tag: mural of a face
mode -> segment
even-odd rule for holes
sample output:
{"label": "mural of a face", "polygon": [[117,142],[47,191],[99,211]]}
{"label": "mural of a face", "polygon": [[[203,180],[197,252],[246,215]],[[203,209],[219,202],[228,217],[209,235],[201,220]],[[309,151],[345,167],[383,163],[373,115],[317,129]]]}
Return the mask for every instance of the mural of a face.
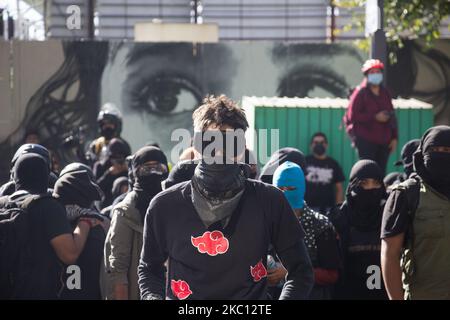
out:
{"label": "mural of a face", "polygon": [[424,43],[419,40],[411,41],[405,41],[405,45],[397,54],[398,63],[388,67],[387,71],[388,79],[388,87],[392,92],[394,96],[399,96],[405,98],[415,98],[432,104],[434,108],[435,118],[436,124],[450,125],[450,41],[443,39],[435,41],[433,48],[427,48]]}
{"label": "mural of a face", "polygon": [[101,85],[101,104],[109,102],[115,104],[124,116],[124,128],[122,134],[130,143],[134,151],[148,142],[157,142],[167,153],[176,142],[171,142],[171,134],[175,129],[182,128],[190,129],[192,125],[192,112],[207,94],[217,94],[229,92],[230,83],[234,80],[236,64],[230,51],[224,44],[210,44],[197,45],[188,43],[168,44],[133,43],[121,43],[111,47],[109,58],[103,74]]}
{"label": "mural of a face", "polygon": [[231,43],[199,44],[195,45],[186,43],[165,44],[139,43],[122,43],[110,44],[108,61],[103,73],[101,84],[101,104],[111,102],[117,106],[124,116],[124,128],[122,134],[130,143],[134,151],[150,141],[159,143],[166,153],[177,143],[171,140],[171,133],[178,128],[192,128],[192,112],[207,94],[225,94],[235,100],[241,100],[243,96],[292,96],[346,97],[350,87],[355,86],[361,79],[360,66],[363,59],[358,51],[349,46],[318,44],[288,44],[268,42],[246,43]]}

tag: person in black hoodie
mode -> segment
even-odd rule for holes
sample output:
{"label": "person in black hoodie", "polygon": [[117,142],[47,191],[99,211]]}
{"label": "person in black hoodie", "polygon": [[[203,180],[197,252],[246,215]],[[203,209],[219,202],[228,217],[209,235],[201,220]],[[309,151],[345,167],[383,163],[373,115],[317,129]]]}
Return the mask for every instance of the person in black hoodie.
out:
{"label": "person in black hoodie", "polygon": [[15,280],[14,299],[54,299],[61,298],[61,293],[64,286],[61,280],[64,271],[62,263],[67,264],[75,263],[83,249],[91,227],[95,227],[99,221],[90,217],[85,217],[79,220],[73,229],[69,225],[64,207],[47,193],[49,170],[48,162],[41,156],[33,153],[20,155],[13,168],[16,192],[9,196],[7,200],[18,204],[26,200],[29,195],[41,195],[39,199],[33,201],[28,207],[30,229],[26,236],[28,245],[25,249],[31,252],[29,258],[31,262],[26,265],[19,266],[16,271],[18,275]]}
{"label": "person in black hoodie", "polygon": [[[98,186],[92,179],[88,171],[80,167],[78,171],[65,172],[56,182],[53,195],[58,199],[60,203],[66,207],[67,216],[72,228],[76,226],[79,220],[85,217],[95,217],[100,220],[104,220],[93,206],[95,201],[100,200],[102,192]],[[81,272],[80,287],[71,288],[65,286],[61,296],[62,299],[89,300],[101,299],[99,275],[100,277],[100,268],[103,255],[103,249],[106,232],[102,225],[97,225],[90,230],[85,246],[76,263]],[[70,270],[65,272],[65,281],[71,274]]]}
{"label": "person in black hoodie", "polygon": [[373,160],[360,160],[352,168],[346,195],[346,199],[342,205],[334,208],[329,212],[329,216],[339,235],[343,261],[343,271],[336,288],[336,299],[355,299],[370,300],[387,299],[386,293],[381,275],[380,251],[381,249],[380,230],[384,204],[386,200],[386,193],[383,182],[383,174],[381,168]]}
{"label": "person in black hoodie", "polygon": [[115,138],[110,141],[108,146],[107,159],[103,161],[98,161],[95,163],[93,171],[97,182],[104,194],[104,198],[101,204],[101,208],[104,208],[112,204],[113,200],[112,193],[112,189],[115,179],[122,177],[126,177],[128,169],[126,162],[126,157],[130,155],[131,151],[128,145],[120,139]]}

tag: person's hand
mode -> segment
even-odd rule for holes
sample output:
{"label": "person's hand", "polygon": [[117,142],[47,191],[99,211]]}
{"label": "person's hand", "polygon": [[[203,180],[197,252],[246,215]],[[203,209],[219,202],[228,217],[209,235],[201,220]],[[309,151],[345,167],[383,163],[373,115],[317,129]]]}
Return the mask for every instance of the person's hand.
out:
{"label": "person's hand", "polygon": [[109,173],[113,175],[118,175],[123,172],[127,172],[128,171],[128,167],[127,167],[126,163],[122,163],[124,164],[113,164],[109,169]]}
{"label": "person's hand", "polygon": [[280,267],[268,270],[268,275],[267,277],[269,286],[276,286],[280,281],[284,279],[287,273],[287,270],[283,267],[282,266]]}
{"label": "person's hand", "polygon": [[388,112],[386,111],[380,111],[375,115],[375,119],[379,122],[384,123],[388,122],[390,120],[390,116]]}
{"label": "person's hand", "polygon": [[389,152],[392,153],[396,150],[398,142],[398,141],[399,140],[395,139],[391,141],[389,145]]}

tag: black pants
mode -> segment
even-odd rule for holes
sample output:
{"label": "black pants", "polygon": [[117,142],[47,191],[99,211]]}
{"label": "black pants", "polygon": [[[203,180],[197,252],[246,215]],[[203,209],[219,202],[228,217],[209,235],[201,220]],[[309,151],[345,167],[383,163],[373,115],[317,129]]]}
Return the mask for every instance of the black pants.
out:
{"label": "black pants", "polygon": [[384,175],[386,174],[386,169],[389,156],[390,152],[388,145],[381,145],[370,142],[364,139],[358,137],[355,141],[355,145],[360,159],[367,159],[375,161],[380,167]]}

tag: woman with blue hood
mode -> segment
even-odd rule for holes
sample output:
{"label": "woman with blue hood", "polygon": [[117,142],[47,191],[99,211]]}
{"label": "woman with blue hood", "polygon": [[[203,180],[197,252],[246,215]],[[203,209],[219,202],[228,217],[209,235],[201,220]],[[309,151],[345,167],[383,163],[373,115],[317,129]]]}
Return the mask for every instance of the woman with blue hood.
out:
{"label": "woman with blue hood", "polygon": [[[333,226],[327,217],[309,208],[304,200],[306,185],[304,173],[300,166],[292,162],[288,161],[278,167],[275,171],[273,177],[273,185],[283,191],[285,196],[303,227],[306,233],[305,242],[314,270],[315,283],[308,299],[317,300],[324,300],[331,299],[333,286],[336,282],[338,278],[338,271],[340,267],[340,257],[336,233]],[[269,283],[276,283],[284,272],[282,266],[281,268],[270,270],[268,277]]]}

